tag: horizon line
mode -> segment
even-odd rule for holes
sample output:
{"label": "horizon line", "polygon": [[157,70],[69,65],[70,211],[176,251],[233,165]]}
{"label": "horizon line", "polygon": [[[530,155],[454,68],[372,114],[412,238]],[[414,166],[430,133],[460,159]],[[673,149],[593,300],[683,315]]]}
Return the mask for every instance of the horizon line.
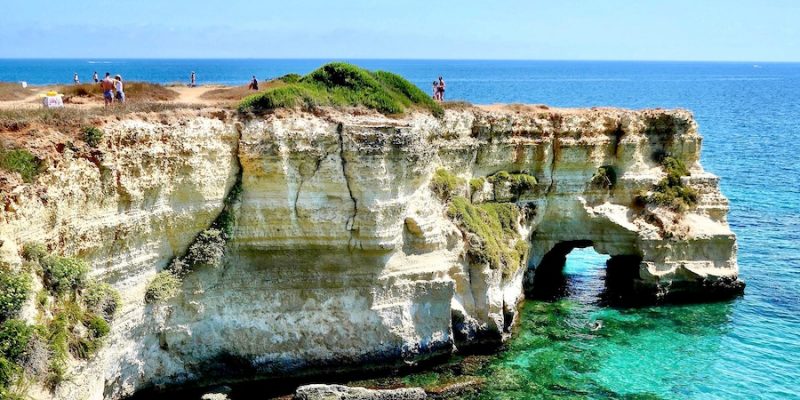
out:
{"label": "horizon line", "polygon": [[360,61],[495,61],[518,62],[631,62],[654,63],[751,63],[778,64],[799,64],[800,60],[785,60],[781,61],[771,60],[722,60],[650,59],[559,59],[495,58],[399,58],[379,57],[375,58],[357,57],[310,57],[306,58],[284,57],[115,57],[101,58],[79,57],[0,57],[1,61],[28,60],[85,60],[89,61],[142,60],[266,60],[280,61],[282,60],[307,61],[341,60]]}

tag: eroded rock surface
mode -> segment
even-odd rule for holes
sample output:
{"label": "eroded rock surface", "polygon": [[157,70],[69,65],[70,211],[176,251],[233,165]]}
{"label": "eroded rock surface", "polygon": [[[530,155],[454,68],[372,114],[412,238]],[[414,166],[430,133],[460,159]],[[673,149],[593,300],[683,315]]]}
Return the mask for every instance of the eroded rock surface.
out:
{"label": "eroded rock surface", "polygon": [[[410,363],[472,345],[499,343],[508,336],[525,289],[533,288],[537,272],[550,268],[572,248],[590,246],[613,257],[608,267],[620,272],[631,288],[644,297],[724,295],[741,291],[736,261],[736,240],[726,221],[728,206],[715,178],[699,164],[701,139],[691,114],[685,111],[569,110],[500,107],[449,110],[441,120],[421,113],[393,119],[375,113],[327,111],[314,114],[283,110],[254,120],[221,120],[203,115],[159,122],[124,120],[107,125],[100,159],[90,160],[66,152],[38,181],[3,194],[4,207],[0,214],[0,255],[19,263],[19,250],[26,241],[44,241],[53,251],[85,258],[93,264],[93,275],[114,285],[123,294],[123,309],[103,350],[88,363],[73,362],[70,379],[52,393],[34,388],[34,398],[119,399],[144,388],[193,382],[211,384],[235,378],[346,370]],[[452,195],[471,199],[474,204],[511,203],[521,210],[509,226],[531,246],[522,268],[496,264],[474,256],[483,243],[448,214],[448,204],[431,191],[431,179],[438,168],[464,179]],[[143,297],[148,282],[217,218],[227,193],[240,177],[242,197],[233,207],[236,220],[221,265],[199,268],[185,276],[179,295],[165,302],[146,304]],[[666,155],[682,161],[691,173],[680,180],[697,193],[696,205],[681,211],[637,200],[666,176],[659,160]],[[471,191],[468,179],[493,176],[501,171],[531,175],[537,183],[517,194],[509,184],[483,182]],[[615,182],[594,179],[601,167],[612,167]]]}
{"label": "eroded rock surface", "polygon": [[297,400],[423,400],[427,398],[426,392],[419,388],[411,388],[384,390],[375,390],[358,387],[352,387],[340,385],[334,385],[314,384],[299,387],[296,392],[294,398]]}

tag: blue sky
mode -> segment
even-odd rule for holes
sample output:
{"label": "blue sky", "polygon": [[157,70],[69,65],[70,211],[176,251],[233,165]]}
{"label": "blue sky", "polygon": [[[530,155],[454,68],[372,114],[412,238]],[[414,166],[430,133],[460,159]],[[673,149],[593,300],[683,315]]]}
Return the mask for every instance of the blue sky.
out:
{"label": "blue sky", "polygon": [[800,0],[649,0],[447,1],[293,0],[256,2],[248,0],[205,1],[199,0],[124,0],[112,1],[3,0],[0,30],[0,57],[152,58],[375,58],[480,59],[792,61],[800,61]]}

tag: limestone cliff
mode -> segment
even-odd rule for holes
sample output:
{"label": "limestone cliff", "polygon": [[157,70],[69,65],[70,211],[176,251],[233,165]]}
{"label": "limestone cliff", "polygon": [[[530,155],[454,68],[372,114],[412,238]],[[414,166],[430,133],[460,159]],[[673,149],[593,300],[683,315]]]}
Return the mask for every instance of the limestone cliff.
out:
{"label": "limestone cliff", "polygon": [[[673,296],[718,296],[738,291],[735,237],[726,223],[727,201],[719,191],[717,178],[703,170],[699,162],[701,140],[691,114],[685,111],[596,109],[588,110],[557,110],[544,107],[471,107],[447,111],[442,119],[420,113],[394,118],[371,112],[320,111],[316,113],[282,110],[257,118],[238,119],[208,112],[163,119],[127,119],[106,124],[98,158],[77,157],[69,148],[35,182],[4,193],[0,221],[0,255],[17,263],[22,244],[43,240],[52,251],[78,256],[91,262],[93,275],[114,285],[122,294],[123,306],[103,349],[89,362],[72,362],[71,379],[55,388],[55,398],[119,399],[144,388],[191,382],[209,383],[245,377],[282,375],[406,363],[476,344],[501,342],[508,335],[525,290],[548,286],[542,279],[572,248],[590,246],[612,257],[608,268],[631,293],[656,300]],[[488,240],[469,231],[449,210],[447,200],[430,189],[432,177],[440,168],[461,179],[451,196],[471,199],[474,204],[508,203],[520,211],[504,227],[531,245],[521,261],[529,268],[516,268],[473,256]],[[220,265],[199,267],[184,277],[179,295],[150,305],[144,300],[147,283],[175,257],[184,253],[198,233],[209,227],[223,208],[227,192],[241,179],[241,198],[231,206],[235,222]],[[662,161],[667,156],[689,167],[677,183],[691,189],[692,203],[684,209],[646,200],[667,174]],[[502,171],[534,177],[532,186],[517,191],[509,180],[472,178],[493,177]],[[49,398],[54,394],[34,388],[34,397]]]}

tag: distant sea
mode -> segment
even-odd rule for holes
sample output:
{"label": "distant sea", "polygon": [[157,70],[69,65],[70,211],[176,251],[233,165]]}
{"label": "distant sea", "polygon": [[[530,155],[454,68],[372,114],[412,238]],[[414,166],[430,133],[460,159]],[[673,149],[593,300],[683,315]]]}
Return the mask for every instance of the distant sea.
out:
{"label": "distant sea", "polygon": [[[490,382],[480,397],[490,399],[559,398],[770,399],[800,399],[800,64],[667,62],[631,62],[351,60],[363,67],[397,72],[427,91],[440,74],[447,82],[447,97],[478,103],[539,103],[564,107],[589,107],[593,106],[687,108],[694,112],[704,138],[702,165],[722,178],[722,190],[731,200],[730,224],[738,236],[740,274],[748,284],[744,297],[721,303],[619,310],[599,306],[596,298],[602,286],[604,257],[587,250],[577,250],[568,258],[567,272],[572,290],[569,296],[552,302],[529,301],[524,306],[521,333],[482,372]],[[144,80],[164,83],[188,82],[190,71],[196,71],[199,83],[245,84],[253,74],[262,80],[292,72],[307,73],[327,60],[0,60],[0,81],[26,81],[32,84],[70,83],[74,72],[87,82],[93,72],[120,74],[128,80]],[[601,319],[603,327],[595,332],[587,328]]]}

